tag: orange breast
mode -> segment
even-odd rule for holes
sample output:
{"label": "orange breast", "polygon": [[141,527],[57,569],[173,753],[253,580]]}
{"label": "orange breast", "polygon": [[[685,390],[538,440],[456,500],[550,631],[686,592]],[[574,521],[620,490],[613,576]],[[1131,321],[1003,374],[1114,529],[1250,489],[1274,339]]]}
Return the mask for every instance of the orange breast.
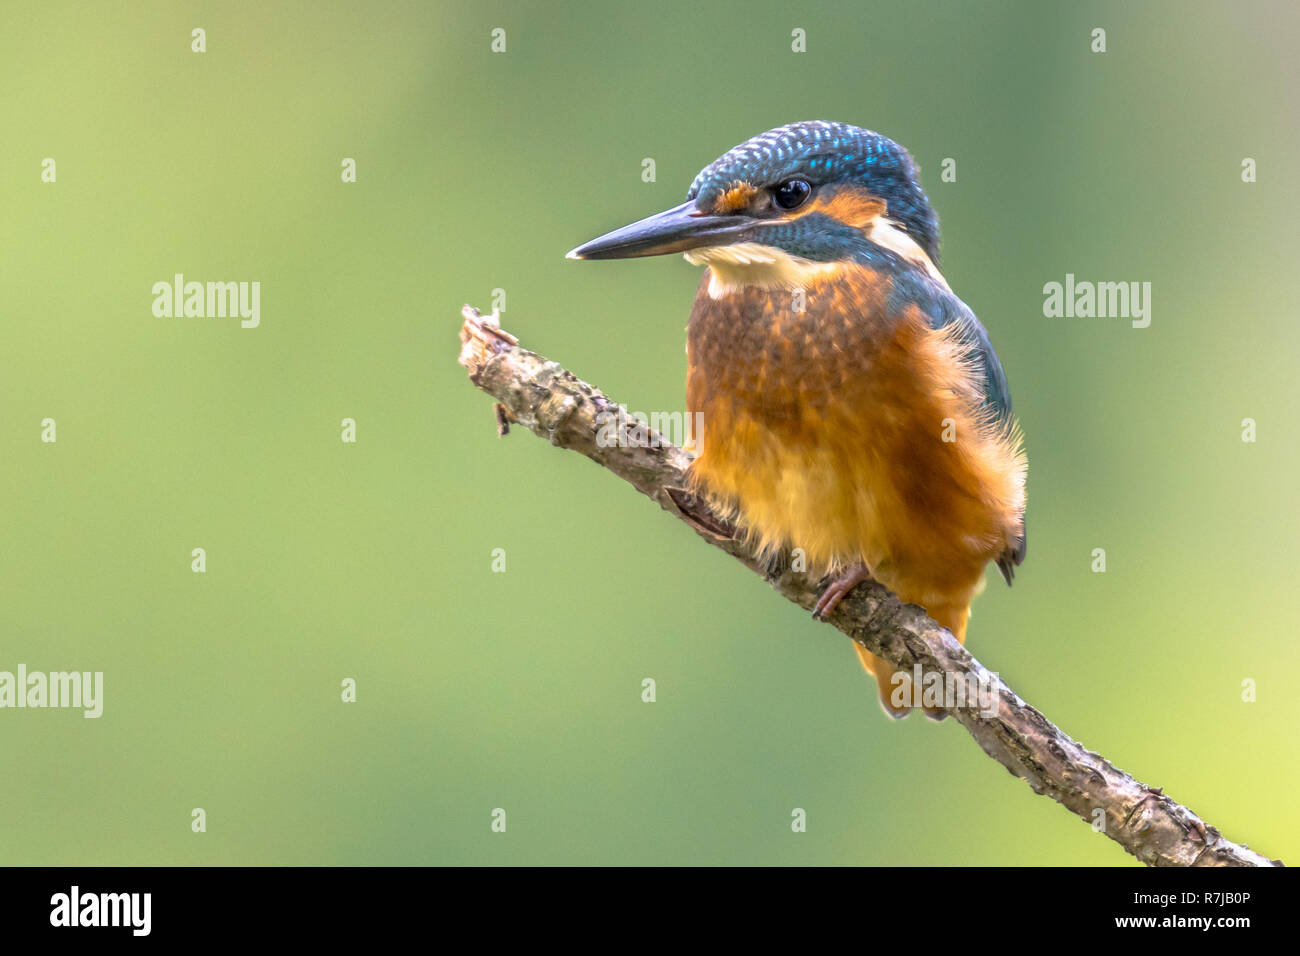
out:
{"label": "orange breast", "polygon": [[719,509],[730,513],[761,550],[802,548],[814,573],[863,562],[903,599],[926,606],[968,602],[981,585],[985,565],[1009,546],[1023,525],[1025,463],[1014,434],[991,421],[964,347],[948,330],[935,330],[914,304],[891,314],[888,278],[853,266],[809,287],[801,302],[788,291],[745,287],[711,299],[706,275],[692,312],[688,344],[687,408],[703,416],[691,478]]}

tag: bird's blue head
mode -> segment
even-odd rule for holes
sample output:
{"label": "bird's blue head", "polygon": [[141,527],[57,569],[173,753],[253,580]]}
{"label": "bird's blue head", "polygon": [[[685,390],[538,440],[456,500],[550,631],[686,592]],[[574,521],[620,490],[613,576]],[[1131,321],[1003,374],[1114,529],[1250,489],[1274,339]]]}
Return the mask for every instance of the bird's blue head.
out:
{"label": "bird's blue head", "polygon": [[601,237],[570,252],[571,258],[590,259],[622,258],[680,252],[720,250],[724,247],[768,248],[818,263],[850,258],[868,237],[896,251],[921,253],[937,265],[939,236],[937,217],[919,183],[917,166],[904,148],[881,134],[843,123],[808,121],[775,128],[736,146],[705,167],[693,181],[684,204]]}

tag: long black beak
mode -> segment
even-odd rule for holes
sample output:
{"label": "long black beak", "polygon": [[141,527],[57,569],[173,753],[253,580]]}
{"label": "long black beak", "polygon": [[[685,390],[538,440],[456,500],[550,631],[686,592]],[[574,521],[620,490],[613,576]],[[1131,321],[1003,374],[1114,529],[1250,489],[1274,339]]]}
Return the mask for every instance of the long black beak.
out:
{"label": "long black beak", "polygon": [[681,205],[616,230],[578,247],[566,254],[569,259],[613,259],[662,255],[706,246],[725,245],[743,240],[757,222],[749,216],[714,216],[701,213],[692,200]]}

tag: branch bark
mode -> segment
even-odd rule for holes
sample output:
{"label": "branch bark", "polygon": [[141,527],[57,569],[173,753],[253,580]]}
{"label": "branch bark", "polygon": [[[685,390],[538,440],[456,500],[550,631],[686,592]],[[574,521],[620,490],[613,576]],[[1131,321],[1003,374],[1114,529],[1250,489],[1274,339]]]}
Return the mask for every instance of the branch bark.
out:
{"label": "branch bark", "polygon": [[[986,752],[1038,794],[1047,795],[1092,825],[1099,809],[1104,815],[1104,833],[1144,863],[1157,866],[1278,866],[1283,865],[1231,840],[1156,788],[1147,786],[1073,740],[1022,699],[917,606],[905,604],[877,581],[858,584],[829,617],[828,623],[901,671],[911,674],[918,664],[923,674],[935,671],[964,680],[969,675],[996,693],[996,713],[988,717],[976,703],[947,709]],[[516,338],[501,329],[496,315],[484,316],[468,305],[463,310],[460,360],[474,385],[497,400],[497,423],[502,435],[515,423],[560,447],[581,453],[634,486],[666,511],[687,522],[700,536],[765,578],[774,590],[806,610],[811,610],[819,593],[818,582],[797,571],[763,567],[700,502],[685,492],[689,453],[632,420],[637,432],[616,443],[598,441],[602,425],[609,427],[601,412],[618,412],[619,405],[556,363],[520,347]]]}

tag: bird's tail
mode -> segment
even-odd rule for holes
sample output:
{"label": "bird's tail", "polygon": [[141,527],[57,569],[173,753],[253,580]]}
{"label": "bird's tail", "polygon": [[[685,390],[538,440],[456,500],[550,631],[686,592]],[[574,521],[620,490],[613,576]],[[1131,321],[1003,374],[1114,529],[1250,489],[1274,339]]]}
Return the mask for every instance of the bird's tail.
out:
{"label": "bird's tail", "polygon": [[[914,700],[911,677],[900,672],[896,675],[891,665],[854,642],[854,648],[865,670],[876,678],[881,706],[887,715],[895,719],[907,717],[913,708]],[[933,607],[926,610],[930,617],[951,631],[959,642],[964,643],[966,628],[970,612],[969,603]],[[922,707],[926,716],[937,721],[946,718],[946,710]]]}

